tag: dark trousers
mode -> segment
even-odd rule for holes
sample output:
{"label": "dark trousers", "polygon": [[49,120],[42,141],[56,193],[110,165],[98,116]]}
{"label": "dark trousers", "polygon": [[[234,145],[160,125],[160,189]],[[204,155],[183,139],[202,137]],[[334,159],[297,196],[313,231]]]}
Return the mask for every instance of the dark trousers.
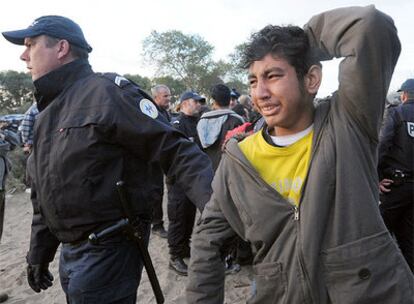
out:
{"label": "dark trousers", "polygon": [[381,202],[380,207],[381,214],[388,229],[394,236],[402,253],[406,260],[411,270],[414,272],[413,262],[414,250],[414,233],[413,216],[414,208],[413,210],[414,202],[414,183],[405,183],[401,185],[392,187],[390,192],[381,196],[380,198]]}
{"label": "dark trousers", "polygon": [[176,184],[168,185],[168,216],[169,220],[168,235],[168,243],[171,257],[185,257],[189,255],[190,249],[190,239],[192,234],[196,212],[196,208],[195,206],[184,193],[181,187]]}
{"label": "dark trousers", "polygon": [[[135,304],[137,289],[140,282],[143,265],[138,248],[134,242],[127,239],[121,235],[117,235],[107,240],[103,241],[98,245],[93,245],[86,241],[76,245],[70,244],[62,244],[59,269],[60,278],[62,287],[66,295],[67,303],[74,304],[86,303],[91,304],[105,304],[109,303],[114,304]],[[146,230],[147,242],[148,244],[149,230],[149,225]]]}

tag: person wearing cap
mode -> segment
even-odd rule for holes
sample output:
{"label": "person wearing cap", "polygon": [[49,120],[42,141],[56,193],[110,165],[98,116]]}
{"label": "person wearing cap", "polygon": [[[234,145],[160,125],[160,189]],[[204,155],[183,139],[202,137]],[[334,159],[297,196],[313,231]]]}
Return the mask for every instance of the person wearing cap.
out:
{"label": "person wearing cap", "polygon": [[148,242],[152,212],[153,178],[148,173],[148,163],[159,162],[167,176],[172,176],[201,211],[211,192],[210,187],[213,174],[209,160],[196,145],[175,129],[160,115],[151,97],[130,81],[115,73],[94,73],[87,59],[92,49],[86,40],[80,27],[70,19],[60,16],[44,16],[37,19],[26,29],[1,33],[12,43],[26,46],[20,57],[26,64],[35,86],[35,96],[39,112],[35,126],[33,150],[28,162],[28,170],[32,176],[31,193],[33,214],[27,272],[29,285],[37,293],[52,286],[53,278],[47,267],[56,254],[57,247],[61,244],[59,269],[60,281],[69,303],[135,303],[143,265],[136,244],[121,232],[111,236],[97,244],[89,242],[87,237],[117,223],[125,216],[115,184],[121,180],[125,182],[126,194],[133,205],[133,215],[139,219],[144,236]]}
{"label": "person wearing cap", "polygon": [[236,106],[239,102],[238,100],[240,96],[240,95],[236,90],[234,87],[233,89],[231,89],[230,95],[230,99],[229,108],[231,109]]}
{"label": "person wearing cap", "polygon": [[[238,237],[250,242],[253,253],[253,282],[250,296],[246,302],[250,304],[276,304],[387,303],[412,304],[414,297],[414,277],[383,221],[378,206],[379,196],[377,166],[379,130],[388,89],[401,48],[393,19],[371,5],[364,7],[344,7],[323,12],[312,17],[304,27],[269,25],[251,35],[242,50],[241,60],[248,73],[248,81],[253,102],[266,121],[263,129],[240,141],[228,140],[212,184],[213,193],[194,229],[189,268],[186,301],[192,304],[217,304],[225,302],[225,276],[221,256],[222,248]],[[314,101],[322,80],[322,60],[329,60],[342,57],[338,73],[339,85],[336,92],[315,105]]]}
{"label": "person wearing cap", "polygon": [[413,259],[414,251],[414,225],[413,221],[414,209],[414,108],[414,79],[409,79],[404,82],[399,90],[400,94],[401,104],[395,107],[390,107],[380,134],[378,169],[380,184],[380,208],[381,214],[388,229],[394,236],[410,268],[414,272],[414,263]]}
{"label": "person wearing cap", "polygon": [[[168,241],[170,258],[169,263],[169,268],[176,272],[177,274],[187,276],[187,265],[183,258],[190,258],[190,240],[194,224],[196,209],[192,199],[186,195],[181,186],[173,179],[167,179],[168,199],[168,206],[167,204],[169,222],[168,231]],[[179,99],[180,105],[180,110],[179,115],[172,120],[172,125],[181,132],[191,141],[199,144],[196,128],[198,119],[198,116],[201,106],[199,102],[203,97],[192,91],[187,91],[182,94]]]}

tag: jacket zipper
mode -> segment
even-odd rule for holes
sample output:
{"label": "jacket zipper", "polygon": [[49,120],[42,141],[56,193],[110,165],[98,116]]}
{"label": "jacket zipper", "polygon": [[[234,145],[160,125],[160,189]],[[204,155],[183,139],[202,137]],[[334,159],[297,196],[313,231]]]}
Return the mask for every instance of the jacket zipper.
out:
{"label": "jacket zipper", "polygon": [[296,206],[294,206],[294,219],[295,221],[299,221],[299,208]]}
{"label": "jacket zipper", "polygon": [[303,198],[303,194],[307,184],[309,174],[309,170],[312,164],[314,158],[315,152],[319,145],[320,139],[321,139],[327,115],[322,123],[322,126],[319,132],[315,142],[315,146],[313,148],[308,170],[302,190],[302,193],[299,201],[299,205],[294,207],[294,219],[297,223],[296,228],[297,226],[297,236],[298,258],[300,267],[304,277],[306,292],[304,299],[307,303],[308,294],[310,298],[310,303],[315,303],[315,297],[313,296],[312,289],[310,285],[310,281],[309,276],[305,267],[305,265],[302,250],[300,244],[301,244],[300,237],[300,225],[299,221],[300,217],[300,207],[302,203]]}
{"label": "jacket zipper", "polygon": [[[300,216],[300,206],[302,202],[303,195],[301,195],[298,206],[288,202],[293,208],[293,212],[294,214],[293,219],[296,223],[297,231],[297,237],[298,257],[301,270],[303,274],[306,288],[306,293],[304,299],[307,303],[307,294],[310,298],[310,303],[314,303],[314,298],[310,284],[309,276],[304,265],[304,261],[299,239],[300,233],[300,226],[299,222]],[[326,117],[322,123],[322,127],[319,133],[315,143],[314,149],[312,153],[309,165],[310,169],[312,162],[314,158],[314,152],[317,148],[321,139],[325,123]],[[227,153],[230,157],[245,168],[245,164],[235,156],[230,153]],[[263,182],[265,186],[273,191],[276,191],[272,187],[262,180],[260,176],[257,175],[256,177]],[[303,193],[308,180],[309,172],[309,168],[306,176],[305,181],[302,189]]]}

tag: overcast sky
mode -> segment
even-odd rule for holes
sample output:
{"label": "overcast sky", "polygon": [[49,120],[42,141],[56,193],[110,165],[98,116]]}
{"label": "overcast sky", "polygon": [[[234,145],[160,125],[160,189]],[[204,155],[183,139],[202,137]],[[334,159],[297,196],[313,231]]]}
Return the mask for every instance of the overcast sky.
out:
{"label": "overcast sky", "polygon": [[[301,26],[307,22],[311,16],[326,10],[344,6],[373,4],[393,18],[398,29],[402,47],[402,51],[391,84],[390,90],[396,90],[405,79],[414,76],[414,47],[413,22],[414,0],[380,0],[374,1],[356,0],[352,1],[332,0],[284,0],[205,0],[201,1],[193,0],[117,0],[73,0],[69,1],[49,0],[14,0],[5,2],[0,12],[0,31],[14,30],[25,28],[36,18],[45,15],[56,14],[71,18],[81,26],[89,43],[94,49],[90,56],[90,61],[95,71],[137,74],[152,77],[152,71],[141,62],[141,42],[153,29],[161,32],[175,29],[180,30],[186,34],[198,34],[215,47],[214,59],[226,59],[235,46],[245,41],[252,32],[259,30],[267,24],[293,24]],[[18,59],[24,48],[9,43],[0,35],[0,70],[10,70],[25,71],[25,64]],[[337,62],[324,64],[324,77],[319,96],[326,96],[337,88]]]}

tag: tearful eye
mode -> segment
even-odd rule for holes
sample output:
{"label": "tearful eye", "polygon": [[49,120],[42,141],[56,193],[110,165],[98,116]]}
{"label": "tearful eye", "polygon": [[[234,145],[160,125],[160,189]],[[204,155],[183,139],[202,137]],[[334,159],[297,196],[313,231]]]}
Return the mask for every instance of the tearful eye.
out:
{"label": "tearful eye", "polygon": [[269,76],[267,76],[271,79],[284,77],[283,76],[282,74],[269,74]]}

